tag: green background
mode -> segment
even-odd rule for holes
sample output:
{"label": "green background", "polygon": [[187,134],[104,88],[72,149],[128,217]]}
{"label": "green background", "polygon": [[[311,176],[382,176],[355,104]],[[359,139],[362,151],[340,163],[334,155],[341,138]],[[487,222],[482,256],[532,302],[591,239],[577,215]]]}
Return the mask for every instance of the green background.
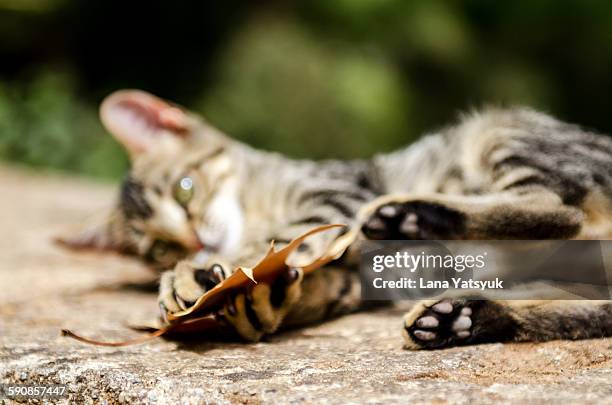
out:
{"label": "green background", "polygon": [[282,151],[296,157],[327,158],[362,157],[407,144],[426,132],[454,121],[459,112],[489,104],[531,106],[606,133],[612,133],[612,2],[583,0],[563,1],[410,1],[406,0],[200,1],[0,0],[0,158],[41,168],[54,168],[96,177],[119,178],[127,168],[126,156],[99,124],[96,107],[106,94],[118,88],[141,88],[177,102],[203,114],[208,121],[233,136],[258,147]]}

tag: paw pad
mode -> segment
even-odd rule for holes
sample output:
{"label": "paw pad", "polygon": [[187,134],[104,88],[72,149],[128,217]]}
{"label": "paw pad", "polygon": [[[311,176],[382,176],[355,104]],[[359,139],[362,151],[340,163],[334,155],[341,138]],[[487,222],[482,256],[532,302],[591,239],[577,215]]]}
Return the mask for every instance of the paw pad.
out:
{"label": "paw pad", "polygon": [[463,214],[439,203],[426,201],[408,201],[406,202],[392,202],[381,205],[375,211],[365,222],[362,226],[362,231],[367,238],[374,240],[415,240],[444,239],[454,239],[465,232],[465,219]]}
{"label": "paw pad", "polygon": [[436,303],[429,307],[425,307],[421,314],[410,324],[405,325],[406,331],[412,340],[417,346],[427,348],[436,348],[450,346],[461,343],[471,336],[472,318],[473,313],[471,308],[466,305],[470,302],[445,300]]}
{"label": "paw pad", "polygon": [[198,269],[194,271],[194,278],[197,283],[207,291],[211,290],[213,288],[218,284],[225,279],[225,274],[221,265],[217,264],[213,264],[210,268],[206,269]]}

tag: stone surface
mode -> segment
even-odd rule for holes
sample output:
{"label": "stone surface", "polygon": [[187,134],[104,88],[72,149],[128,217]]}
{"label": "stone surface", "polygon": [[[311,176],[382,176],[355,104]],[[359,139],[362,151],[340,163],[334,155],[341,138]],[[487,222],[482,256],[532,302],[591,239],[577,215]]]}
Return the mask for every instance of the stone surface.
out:
{"label": "stone surface", "polygon": [[168,341],[161,339],[143,345],[120,348],[93,347],[59,336],[60,328],[68,328],[99,339],[121,339],[139,335],[127,328],[126,323],[150,319],[156,315],[155,295],[144,288],[155,276],[137,262],[112,255],[67,252],[51,244],[51,236],[112,204],[114,187],[50,175],[42,176],[19,170],[0,167],[0,230],[0,383],[60,383],[68,385],[71,403],[297,403],[486,403],[502,401],[508,403],[612,403],[612,339],[536,344],[495,344],[436,351],[413,352],[401,350],[400,326],[401,311],[395,310],[352,315],[327,323],[278,335],[258,344]]}

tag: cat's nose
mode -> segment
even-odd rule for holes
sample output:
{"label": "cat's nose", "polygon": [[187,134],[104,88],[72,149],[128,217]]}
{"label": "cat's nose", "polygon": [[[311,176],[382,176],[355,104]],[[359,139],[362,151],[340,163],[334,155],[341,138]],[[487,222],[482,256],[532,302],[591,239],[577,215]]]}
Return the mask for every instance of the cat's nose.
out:
{"label": "cat's nose", "polygon": [[178,241],[181,245],[183,245],[185,249],[196,252],[204,249],[205,245],[198,236],[196,232],[191,232],[179,236]]}
{"label": "cat's nose", "polygon": [[205,245],[204,244],[200,239],[196,237],[197,242],[195,243],[195,247],[197,251],[204,249]]}
{"label": "cat's nose", "polygon": [[220,248],[220,239],[218,235],[216,235],[212,232],[210,232],[210,228],[206,229],[201,229],[196,232],[200,241],[202,245],[201,249],[202,249],[210,253],[217,253]]}
{"label": "cat's nose", "polygon": [[190,250],[197,251],[201,250],[205,248],[205,245],[194,231],[193,236],[193,240],[190,247]]}

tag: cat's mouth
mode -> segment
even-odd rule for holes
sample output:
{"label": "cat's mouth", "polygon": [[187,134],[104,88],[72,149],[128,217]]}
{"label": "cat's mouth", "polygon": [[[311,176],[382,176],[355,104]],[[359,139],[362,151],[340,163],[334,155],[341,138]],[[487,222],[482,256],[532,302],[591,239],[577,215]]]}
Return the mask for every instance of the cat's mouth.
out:
{"label": "cat's mouth", "polygon": [[201,247],[196,250],[200,251],[204,251],[210,253],[219,253],[221,249],[221,243],[215,242],[208,242],[202,241],[201,243]]}
{"label": "cat's mouth", "polygon": [[192,259],[194,263],[199,263],[203,264],[207,262],[211,255],[219,253],[221,250],[220,244],[204,244],[202,249],[198,250],[194,255]]}
{"label": "cat's mouth", "polygon": [[180,244],[186,251],[191,252],[196,252],[208,248],[208,244],[203,241],[196,232],[194,232],[187,235],[181,235],[180,239],[176,234],[175,237],[176,242]]}
{"label": "cat's mouth", "polygon": [[196,232],[198,240],[199,240],[202,246],[199,250],[208,253],[216,254],[217,253],[223,253],[224,250],[225,234],[223,231],[219,230],[216,232],[205,231],[201,230]]}

